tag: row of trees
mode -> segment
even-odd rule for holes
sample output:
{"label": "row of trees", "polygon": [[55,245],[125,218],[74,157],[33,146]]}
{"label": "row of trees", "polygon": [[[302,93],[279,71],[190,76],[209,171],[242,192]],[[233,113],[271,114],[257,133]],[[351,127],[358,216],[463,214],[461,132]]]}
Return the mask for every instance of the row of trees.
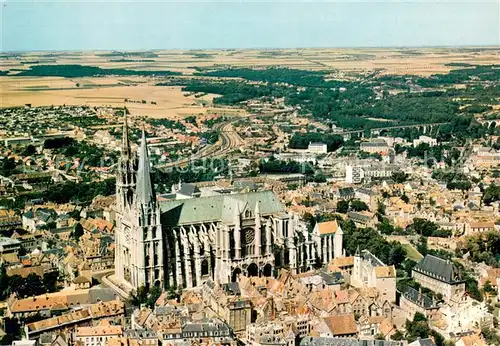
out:
{"label": "row of trees", "polygon": [[479,235],[466,237],[465,240],[459,242],[456,251],[457,256],[461,257],[468,253],[472,261],[479,263],[484,262],[489,265],[496,267],[500,267],[500,233],[494,231],[490,231]]}
{"label": "row of trees", "polygon": [[327,144],[328,151],[334,151],[341,147],[344,142],[343,137],[339,135],[325,134],[326,133],[309,132],[305,133],[295,132],[291,138],[289,143],[289,147],[295,149],[307,149],[310,142],[321,142]]}
{"label": "row of trees", "polygon": [[74,65],[32,65],[28,70],[24,70],[15,75],[20,76],[48,76],[72,78],[79,77],[106,76],[116,75],[121,76],[165,76],[180,75],[180,73],[167,70],[159,70],[155,71],[149,70],[130,70],[118,68],[105,69],[98,67],[73,64]]}
{"label": "row of trees", "polygon": [[51,185],[46,190],[26,193],[18,195],[15,200],[7,199],[0,200],[0,205],[10,208],[22,208],[25,206],[26,202],[32,199],[42,199],[48,202],[52,202],[60,204],[71,202],[79,204],[88,204],[98,195],[108,196],[115,193],[115,178],[110,178],[102,181],[78,183],[69,181]]}
{"label": "row of trees", "polygon": [[299,163],[295,161],[285,161],[277,160],[272,156],[268,158],[261,160],[259,164],[259,169],[260,173],[264,174],[269,173],[273,174],[280,173],[288,173],[286,174],[295,173],[310,174],[314,173],[312,168],[310,164],[304,163]]}

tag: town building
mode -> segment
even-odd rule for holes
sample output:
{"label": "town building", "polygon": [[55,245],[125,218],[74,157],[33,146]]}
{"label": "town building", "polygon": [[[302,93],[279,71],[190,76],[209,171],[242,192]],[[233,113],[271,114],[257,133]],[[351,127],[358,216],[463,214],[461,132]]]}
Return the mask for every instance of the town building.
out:
{"label": "town building", "polygon": [[308,152],[316,154],[326,154],[327,152],[327,144],[319,142],[310,142],[308,146]]}
{"label": "town building", "polygon": [[414,139],[413,142],[413,147],[416,147],[421,144],[428,144],[430,147],[438,145],[437,144],[437,139],[423,135],[420,135],[418,139]]}
{"label": "town building", "polygon": [[316,247],[312,246],[312,256],[314,259],[314,249],[318,249],[318,256],[321,260],[323,264],[327,264],[334,258],[342,257],[343,245],[343,232],[336,220],[323,222],[317,222],[313,230],[313,237]]}
{"label": "town building", "polygon": [[380,138],[376,138],[372,139],[368,140],[370,141],[361,142],[360,145],[360,150],[363,151],[370,153],[378,153],[384,155],[388,153],[390,148],[385,140]]}
{"label": "town building", "polygon": [[386,300],[390,302],[395,302],[396,298],[396,271],[394,266],[387,266],[379,259],[367,250],[359,251],[359,248],[354,255],[354,264],[353,273],[351,277],[351,285],[358,288],[369,287],[373,287],[379,290],[383,300]]}
{"label": "town building", "polygon": [[114,326],[110,325],[108,321],[104,320],[101,324],[97,326],[81,327],[76,328],[74,340],[78,345],[87,346],[106,346],[108,340],[117,338],[123,336],[123,330],[121,326]]}
{"label": "town building", "polygon": [[461,297],[465,292],[465,280],[461,279],[461,274],[458,268],[450,261],[428,254],[412,269],[412,277],[422,286],[430,289],[435,293],[440,293],[445,301],[449,301],[455,297]]}
{"label": "town building", "polygon": [[346,314],[342,315],[338,315],[326,317],[322,319],[319,325],[315,327],[316,332],[318,332],[321,337],[334,338],[340,338],[357,337],[358,333],[358,328],[355,319],[354,314]]}
{"label": "town building", "polygon": [[404,311],[406,319],[412,321],[416,311],[424,315],[430,320],[435,320],[439,318],[439,307],[433,299],[427,296],[421,292],[411,287],[407,287],[407,288],[402,294],[400,298],[400,308]]}

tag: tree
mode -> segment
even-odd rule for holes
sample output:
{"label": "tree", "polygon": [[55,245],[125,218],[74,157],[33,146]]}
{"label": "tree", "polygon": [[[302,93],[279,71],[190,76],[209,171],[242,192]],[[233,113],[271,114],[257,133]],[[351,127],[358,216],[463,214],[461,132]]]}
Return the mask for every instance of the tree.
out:
{"label": "tree", "polygon": [[497,333],[493,330],[488,328],[482,328],[481,331],[482,334],[488,344],[497,345],[499,345],[500,343],[500,338]]}
{"label": "tree", "polygon": [[486,283],[484,285],[483,289],[485,293],[491,295],[495,295],[496,293],[496,291],[492,286],[490,282],[491,281],[486,281]]}
{"label": "tree", "polygon": [[395,242],[393,243],[389,253],[389,259],[388,263],[389,265],[393,264],[397,267],[405,260],[406,256],[406,252],[405,250],[400,243]]}
{"label": "tree", "polygon": [[0,301],[2,300],[6,300],[8,297],[9,292],[8,291],[8,286],[9,278],[7,275],[6,269],[4,264],[2,262],[0,265]]}
{"label": "tree", "polygon": [[154,306],[156,302],[160,296],[162,292],[161,288],[157,286],[154,286],[154,287],[150,289],[147,300],[146,301],[146,305],[150,307],[150,308],[154,308]]}
{"label": "tree", "polygon": [[404,193],[401,197],[401,199],[404,203],[408,204],[410,200],[409,201],[409,197],[405,194]]}
{"label": "tree", "polygon": [[349,202],[345,200],[340,200],[342,201],[338,201],[336,209],[337,212],[342,213],[347,213],[347,212],[349,209]]}
{"label": "tree", "polygon": [[132,293],[131,301],[133,305],[140,306],[140,305],[145,303],[147,299],[148,293],[148,292],[147,288],[143,285],[141,285],[137,290],[136,292]]}
{"label": "tree", "polygon": [[493,184],[489,186],[484,190],[483,198],[483,202],[487,205],[491,204],[493,202],[500,200],[500,186],[498,186],[494,184]]}
{"label": "tree", "polygon": [[36,154],[37,152],[36,148],[32,144],[28,144],[30,145],[26,146],[22,152],[22,155],[25,156],[31,156]]}
{"label": "tree", "polygon": [[432,330],[431,329],[430,334],[434,340],[434,342],[436,345],[437,346],[445,346],[445,338],[440,334],[434,330]]}
{"label": "tree", "polygon": [[404,339],[404,335],[397,329],[394,334],[390,337],[392,340],[399,341]]}
{"label": "tree", "polygon": [[84,233],[84,231],[83,227],[80,223],[76,223],[74,227],[74,228],[72,236],[77,242]]}
{"label": "tree", "polygon": [[405,173],[401,171],[397,171],[392,174],[392,179],[397,183],[403,183],[407,181],[408,175]]}
{"label": "tree", "polygon": [[369,208],[365,202],[361,201],[362,200],[352,199],[350,203],[350,207],[354,210],[359,212],[360,211],[365,211],[369,210]]}
{"label": "tree", "polygon": [[408,341],[413,341],[419,338],[428,338],[431,330],[428,324],[427,319],[422,313],[416,312],[412,321],[407,320],[405,325],[407,333],[407,337]]}
{"label": "tree", "polygon": [[53,292],[57,291],[57,287],[59,274],[57,271],[51,271],[53,272],[48,272],[43,274],[42,282],[44,287],[47,292]]}

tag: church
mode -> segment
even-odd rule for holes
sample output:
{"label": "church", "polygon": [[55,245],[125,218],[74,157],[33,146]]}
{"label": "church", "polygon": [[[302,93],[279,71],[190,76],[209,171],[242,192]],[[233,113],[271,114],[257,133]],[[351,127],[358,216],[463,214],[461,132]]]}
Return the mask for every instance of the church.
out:
{"label": "church", "polygon": [[220,284],[236,281],[240,273],[250,276],[272,276],[282,267],[296,273],[311,270],[315,266],[341,254],[334,252],[334,248],[343,247],[341,230],[338,237],[341,245],[325,247],[323,238],[301,226],[298,217],[289,215],[272,190],[243,193],[235,193],[183,199],[157,199],[152,182],[146,136],[144,130],[137,154],[132,151],[128,135],[127,121],[125,117],[116,184],[115,279],[130,289],[136,289],[143,285],[147,287],[158,286],[163,288],[178,287],[192,288],[210,279]]}

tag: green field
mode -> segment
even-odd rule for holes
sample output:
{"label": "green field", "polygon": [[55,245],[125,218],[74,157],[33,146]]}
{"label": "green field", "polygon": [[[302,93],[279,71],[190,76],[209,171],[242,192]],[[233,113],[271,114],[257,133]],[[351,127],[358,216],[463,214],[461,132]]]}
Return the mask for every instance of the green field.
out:
{"label": "green field", "polygon": [[405,250],[407,254],[408,258],[409,258],[412,260],[417,262],[419,261],[424,257],[410,244],[401,244],[402,246]]}

